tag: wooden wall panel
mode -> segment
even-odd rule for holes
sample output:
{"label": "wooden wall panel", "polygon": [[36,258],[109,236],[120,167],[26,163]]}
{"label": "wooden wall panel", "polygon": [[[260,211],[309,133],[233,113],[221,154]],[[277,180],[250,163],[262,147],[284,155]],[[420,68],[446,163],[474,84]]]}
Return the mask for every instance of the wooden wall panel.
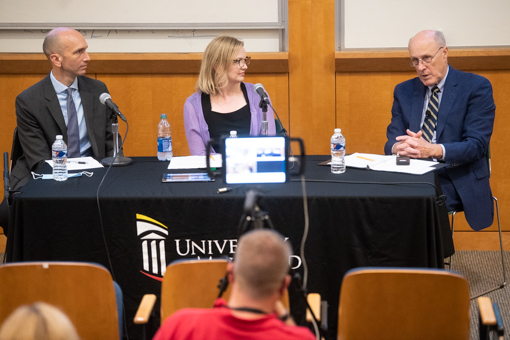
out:
{"label": "wooden wall panel", "polygon": [[[472,231],[461,231],[455,232],[454,237],[453,237],[456,250],[485,250],[500,251],[499,233],[494,231],[477,232],[470,230]],[[507,252],[510,248],[510,232],[502,232],[503,249]]]}
{"label": "wooden wall panel", "polygon": [[[292,135],[304,138],[308,154],[327,154],[329,136],[333,127],[341,127],[347,139],[347,152],[356,151],[382,153],[386,129],[391,117],[392,92],[395,85],[415,75],[407,66],[407,53],[400,51],[378,52],[334,52],[334,0],[289,0],[290,28],[291,37],[289,53],[252,55],[261,63],[256,67],[254,59],[245,81],[264,84],[283,123]],[[198,71],[197,55],[141,55],[118,54],[114,55],[94,55],[88,75],[103,80],[108,86],[114,100],[129,119],[131,125],[126,147],[127,156],[155,156],[156,129],[160,114],[164,112],[169,115],[173,130],[175,155],[189,155],[182,120],[182,109],[184,101],[193,91]],[[506,156],[506,147],[510,142],[510,118],[506,113],[510,111],[510,49],[492,50],[450,50],[452,66],[483,75],[492,82],[497,109],[493,139],[491,143],[493,175],[491,181],[494,195],[500,200],[503,228],[509,231],[506,216],[510,214],[509,174],[510,162]],[[15,96],[47,75],[48,64],[42,55],[0,55],[0,151],[10,151],[12,132],[16,124],[14,104]],[[462,213],[456,219],[457,230],[464,235],[455,242],[464,242],[469,249],[492,238],[462,230],[469,230]],[[125,129],[124,123],[120,122],[121,132]]]}
{"label": "wooden wall panel", "polygon": [[[137,75],[99,74],[97,78],[107,84],[113,100],[119,107],[129,122],[129,131],[124,148],[124,155],[129,156],[156,156],[157,150],[157,126],[160,120],[160,114],[165,112],[172,129],[174,155],[179,156],[189,154],[184,133],[182,114],[182,107],[186,98],[193,90],[195,79],[192,75]],[[119,129],[123,137],[126,129],[125,123],[119,121]]]}
{"label": "wooden wall panel", "polygon": [[15,103],[15,99],[17,95],[30,86],[34,84],[43,78],[46,74],[24,74],[12,75],[0,74],[0,150],[3,158],[3,153],[7,151],[10,155],[12,143],[13,131],[16,126]]}
{"label": "wooden wall panel", "polygon": [[[183,113],[184,101],[194,92],[194,88],[198,75],[192,74],[182,74],[176,75],[160,74],[138,75],[108,74],[99,74],[97,78],[106,83],[114,101],[129,121],[129,132],[124,149],[125,156],[156,156],[157,148],[156,144],[157,128],[161,113],[166,113],[172,128],[173,147],[175,156],[190,155],[184,130]],[[271,74],[256,74],[246,76],[246,82],[262,83],[271,97],[274,107],[280,115],[283,124],[287,127],[289,121],[288,98],[288,75],[283,73]],[[125,130],[125,124],[119,120],[120,131],[123,137]]]}
{"label": "wooden wall panel", "polygon": [[[172,74],[194,74],[199,72],[202,57],[202,53],[90,53],[91,60],[86,71],[90,74],[102,74],[106,73],[125,74],[157,74],[161,73]],[[43,53],[30,53],[26,54],[16,53],[0,53],[0,74],[41,73],[47,74],[51,71],[51,65]],[[288,52],[261,52],[251,53],[248,50],[248,55],[252,57],[252,62],[249,68],[251,73],[288,73]]]}
{"label": "wooden wall panel", "polygon": [[335,106],[334,51],[335,37],[334,33],[335,21],[335,0],[288,0],[289,20],[289,85],[290,91],[291,131],[293,137],[300,137],[304,139],[307,154],[329,154],[329,139],[335,127]]}
{"label": "wooden wall panel", "polygon": [[[103,79],[112,93],[114,101],[118,102],[123,112],[129,117],[132,110],[135,118],[131,122],[131,132],[126,142],[127,153],[133,150],[133,155],[151,155],[150,151],[144,149],[139,140],[151,140],[156,133],[156,128],[160,113],[164,112],[171,116],[176,130],[176,154],[188,154],[187,144],[183,136],[182,108],[184,101],[193,91],[200,65],[201,53],[179,54],[114,54],[91,54],[92,61],[88,68],[88,77]],[[10,151],[12,142],[12,132],[16,125],[14,101],[18,94],[47,75],[51,68],[49,63],[43,54],[12,54],[2,53],[0,57],[0,125],[0,151]],[[263,83],[272,99],[285,127],[289,130],[288,79],[288,52],[278,53],[251,53],[252,60],[246,80],[252,82],[259,82]],[[125,131],[125,124],[120,121],[121,134]]]}
{"label": "wooden wall panel", "polygon": [[346,140],[347,153],[360,152],[382,154],[386,137],[386,129],[391,119],[391,109],[393,98],[393,90],[395,85],[411,77],[412,73],[371,72],[373,73],[337,73],[336,80],[336,114],[337,126],[341,128]]}
{"label": "wooden wall panel", "polygon": [[[336,61],[335,66],[337,72],[366,72],[395,71],[408,72],[415,70],[409,66],[409,55],[407,50],[392,50],[390,51],[335,51],[335,57]],[[449,64],[458,69],[467,71],[494,70],[508,69],[510,65],[510,48],[505,47],[501,48],[475,48],[469,49],[449,48]]]}

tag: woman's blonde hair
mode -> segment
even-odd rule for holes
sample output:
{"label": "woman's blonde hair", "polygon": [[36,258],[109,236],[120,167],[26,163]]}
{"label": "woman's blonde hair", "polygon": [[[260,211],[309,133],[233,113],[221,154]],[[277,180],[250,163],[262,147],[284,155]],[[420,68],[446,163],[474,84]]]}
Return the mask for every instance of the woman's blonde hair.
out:
{"label": "woman's blonde hair", "polygon": [[0,329],[0,340],[80,340],[75,328],[67,316],[57,308],[49,304],[42,302],[37,302],[31,305],[24,305],[19,307],[5,320]]}
{"label": "woman's blonde hair", "polygon": [[211,41],[206,48],[204,52],[198,80],[196,86],[196,90],[211,95],[220,94],[222,89],[228,84],[228,78],[227,74],[228,70],[240,48],[244,46],[244,42],[229,36],[220,36]]}

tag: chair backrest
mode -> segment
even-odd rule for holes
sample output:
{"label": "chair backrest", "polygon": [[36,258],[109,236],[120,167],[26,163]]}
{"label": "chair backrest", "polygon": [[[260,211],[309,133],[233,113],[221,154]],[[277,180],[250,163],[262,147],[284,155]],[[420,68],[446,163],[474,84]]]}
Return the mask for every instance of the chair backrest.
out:
{"label": "chair backrest", "polygon": [[[161,297],[161,322],[163,325],[164,320],[178,310],[184,308],[212,308],[219,293],[218,285],[221,278],[225,277],[228,261],[221,259],[214,259],[210,260],[180,260],[172,262],[167,268],[163,278]],[[288,308],[289,305],[288,292],[282,298],[283,305]],[[230,285],[222,296],[227,301],[230,295]]]}
{"label": "chair backrest", "polygon": [[[219,293],[218,285],[221,278],[225,277],[228,260],[218,259],[211,260],[181,260],[172,262],[167,268],[163,278],[161,296],[161,324],[169,316],[178,310],[184,308],[212,308]],[[229,286],[223,295],[223,298],[228,299],[231,290]]]}
{"label": "chair backrest", "polygon": [[13,169],[18,159],[23,155],[23,151],[18,135],[17,127],[15,127],[13,135],[13,140],[11,150],[11,157],[10,172]]}
{"label": "chair backrest", "polygon": [[0,266],[0,325],[18,306],[41,301],[46,302],[59,308],[67,315],[76,328],[81,340],[94,339],[119,339],[119,327],[114,286],[110,273],[104,268],[98,265],[84,263],[62,262],[20,262]]}
{"label": "chair backrest", "polygon": [[395,340],[402,339],[470,339],[470,331],[469,309],[470,305],[468,281],[460,275],[445,270],[373,268],[363,268],[349,271],[345,276],[341,287],[338,322],[338,339],[344,340],[361,339]]}

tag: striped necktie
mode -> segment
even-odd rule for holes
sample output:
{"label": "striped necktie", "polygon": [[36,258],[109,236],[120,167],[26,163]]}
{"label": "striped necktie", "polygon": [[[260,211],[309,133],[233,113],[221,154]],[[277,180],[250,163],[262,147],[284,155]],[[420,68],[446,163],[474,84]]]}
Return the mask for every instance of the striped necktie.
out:
{"label": "striped necktie", "polygon": [[69,87],[67,90],[67,114],[68,122],[67,126],[68,144],[68,156],[72,158],[81,156],[80,151],[80,143],[79,128],[76,108],[72,96],[72,91],[73,89]]}
{"label": "striped necktie", "polygon": [[432,142],[433,137],[437,122],[439,106],[439,101],[438,94],[440,91],[436,85],[432,90],[428,105],[424,122],[422,128],[422,135],[428,142]]}

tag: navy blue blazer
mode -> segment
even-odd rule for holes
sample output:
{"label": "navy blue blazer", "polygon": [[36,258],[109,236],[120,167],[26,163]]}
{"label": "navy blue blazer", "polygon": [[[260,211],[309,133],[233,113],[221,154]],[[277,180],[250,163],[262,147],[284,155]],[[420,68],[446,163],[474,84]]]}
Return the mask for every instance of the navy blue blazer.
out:
{"label": "navy blue blazer", "polygon": [[[448,75],[446,79],[440,104],[436,129],[436,142],[443,145],[445,149],[445,162],[449,166],[440,170],[440,181],[443,191],[447,198],[447,205],[452,202],[448,198],[455,197],[457,192],[462,203],[467,221],[473,230],[480,230],[492,226],[494,215],[494,210],[489,180],[490,174],[486,157],[493,128],[495,113],[495,107],[491,83],[485,78],[477,75],[456,70],[450,66]],[[416,132],[421,130],[421,120],[427,87],[417,77],[399,84],[395,88],[391,122],[387,129],[387,136],[388,140],[385,145],[385,154],[391,154],[393,145],[397,142],[395,137],[406,134],[406,129]],[[453,185],[447,185],[447,180]]]}

